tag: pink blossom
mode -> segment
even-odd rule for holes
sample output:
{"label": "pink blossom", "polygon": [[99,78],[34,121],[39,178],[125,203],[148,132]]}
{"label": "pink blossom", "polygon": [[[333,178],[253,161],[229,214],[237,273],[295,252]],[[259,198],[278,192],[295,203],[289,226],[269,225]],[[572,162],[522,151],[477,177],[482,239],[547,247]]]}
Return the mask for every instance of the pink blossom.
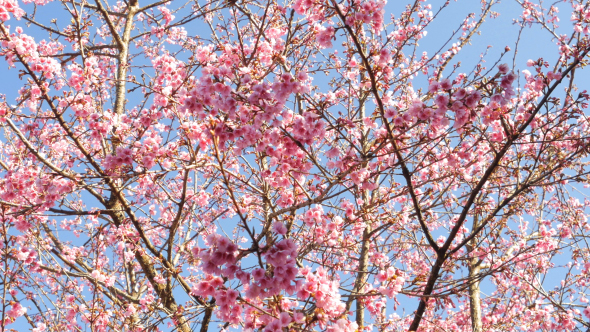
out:
{"label": "pink blossom", "polygon": [[32,332],[42,332],[46,330],[46,324],[42,322],[38,322],[40,323],[37,323],[35,328],[32,329]]}
{"label": "pink blossom", "polygon": [[279,317],[280,322],[282,327],[284,327],[288,326],[291,321],[291,316],[286,312],[282,312]]}
{"label": "pink blossom", "polygon": [[450,90],[452,87],[452,82],[448,79],[444,78],[440,83],[440,88],[444,90]]}
{"label": "pink blossom", "polygon": [[335,29],[331,26],[325,27],[324,27],[320,25],[316,26],[316,34],[317,32],[316,39],[317,43],[323,48],[331,48],[332,46],[332,40],[334,36]]}
{"label": "pink blossom", "polygon": [[284,235],[287,233],[287,229],[285,225],[281,222],[275,222],[273,225],[273,231],[277,233],[277,234]]}
{"label": "pink blossom", "polygon": [[502,74],[507,74],[509,70],[509,68],[508,64],[507,64],[503,63],[505,64],[500,64],[498,67],[499,72]]}
{"label": "pink blossom", "polygon": [[18,317],[22,316],[27,312],[27,308],[23,307],[20,303],[17,302],[12,305],[11,309],[6,312],[6,314],[14,319],[18,318]]}
{"label": "pink blossom", "polygon": [[390,119],[395,117],[397,116],[397,112],[396,110],[392,108],[387,108],[385,112],[385,117]]}

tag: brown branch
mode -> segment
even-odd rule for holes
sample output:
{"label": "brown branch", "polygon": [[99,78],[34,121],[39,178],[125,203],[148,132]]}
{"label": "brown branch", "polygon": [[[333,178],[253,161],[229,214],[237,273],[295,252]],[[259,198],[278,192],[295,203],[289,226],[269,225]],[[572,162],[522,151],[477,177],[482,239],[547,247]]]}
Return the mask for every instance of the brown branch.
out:
{"label": "brown branch", "polygon": [[369,60],[365,54],[359,40],[350,26],[346,22],[346,18],[335,0],[332,0],[335,9],[350,37],[354,43],[370,78],[371,82],[371,90],[377,102],[380,114],[384,122],[395,154],[402,170],[402,174],[406,181],[408,188],[416,214],[418,220],[426,238],[430,246],[437,252],[439,252],[439,248],[436,242],[432,236],[424,220],[420,207],[412,182],[412,176],[406,164],[392,132],[390,124],[386,117],[383,102],[379,94],[377,86],[377,80],[374,73],[371,68]]}
{"label": "brown branch", "polygon": [[[462,41],[458,47],[463,48],[470,40],[473,35],[478,31],[480,27],[483,23],[491,8],[495,1],[495,0],[489,1],[489,3],[483,14],[481,16],[478,22],[466,37]],[[454,57],[455,53],[446,58],[445,62],[439,67],[436,79],[440,81],[443,72],[446,67]]]}
{"label": "brown branch", "polygon": [[[528,120],[521,125],[518,129],[508,140],[503,147],[498,153],[476,186],[472,191],[455,225],[451,231],[445,243],[440,249],[435,265],[433,266],[427,283],[424,289],[423,295],[430,295],[439,276],[439,273],[444,263],[449,256],[447,252],[463,224],[477,196],[492,175],[504,156],[513,144],[530,124],[534,119],[536,115],[547,102],[550,96],[568,73],[575,68],[590,50],[588,47],[562,74],[562,78],[556,81],[548,90],[537,106],[532,112]],[[414,319],[410,327],[409,331],[417,331],[427,306],[427,300],[423,297],[420,301],[419,305],[415,313]],[[475,231],[470,235],[475,236]],[[479,231],[483,229],[481,225]],[[521,187],[520,191],[525,190]]]}

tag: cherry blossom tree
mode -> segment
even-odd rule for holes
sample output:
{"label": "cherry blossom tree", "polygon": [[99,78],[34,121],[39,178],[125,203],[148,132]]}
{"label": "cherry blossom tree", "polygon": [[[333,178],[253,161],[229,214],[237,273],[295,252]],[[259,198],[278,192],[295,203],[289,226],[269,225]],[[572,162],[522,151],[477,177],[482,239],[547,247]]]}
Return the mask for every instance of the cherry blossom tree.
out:
{"label": "cherry blossom tree", "polygon": [[[576,85],[588,62],[590,1],[562,0],[550,5],[524,0],[512,2],[520,11],[498,12],[496,0],[477,2],[478,12],[461,17],[454,14],[457,7],[474,1],[416,1],[395,8],[383,0],[238,0],[212,1],[0,0],[1,74],[14,78],[15,87],[0,98],[0,245],[1,331],[213,331],[228,330],[261,331],[585,331],[590,329],[590,244],[584,186],[589,183],[590,125],[586,87]],[[519,32],[498,53],[470,54],[473,69],[464,69],[459,60],[489,21],[511,15]],[[517,61],[523,35],[531,29],[540,30],[549,40],[528,63]],[[439,19],[456,25],[447,37],[426,49],[419,45]]]}

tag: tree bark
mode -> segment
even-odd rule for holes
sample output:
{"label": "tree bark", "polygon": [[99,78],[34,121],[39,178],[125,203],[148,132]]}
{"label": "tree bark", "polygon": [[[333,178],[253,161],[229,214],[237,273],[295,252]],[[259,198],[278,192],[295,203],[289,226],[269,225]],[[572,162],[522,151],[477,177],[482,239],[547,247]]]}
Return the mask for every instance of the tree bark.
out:
{"label": "tree bark", "polygon": [[[480,294],[480,280],[475,280],[470,282],[469,287],[470,313],[472,324],[472,332],[483,332],[482,325],[481,303]],[[475,257],[469,259],[469,278],[470,280],[478,278],[479,273],[481,268],[479,259]]]}

